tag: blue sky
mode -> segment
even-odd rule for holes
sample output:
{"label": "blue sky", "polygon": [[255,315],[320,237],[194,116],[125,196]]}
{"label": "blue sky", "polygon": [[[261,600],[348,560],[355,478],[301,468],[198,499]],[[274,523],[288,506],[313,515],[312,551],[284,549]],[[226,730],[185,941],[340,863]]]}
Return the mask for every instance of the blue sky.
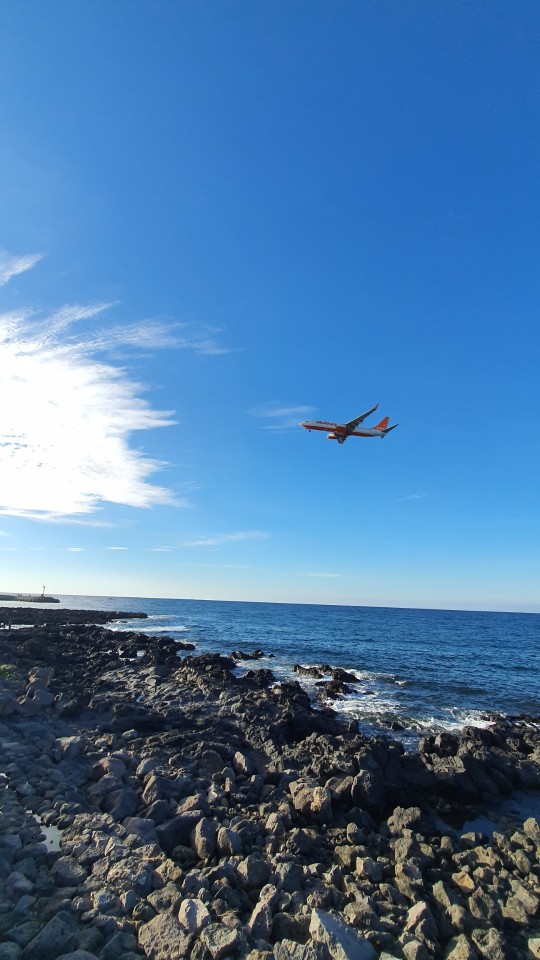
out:
{"label": "blue sky", "polygon": [[[0,178],[0,363],[4,417],[0,450],[0,589],[97,594],[540,611],[538,312],[540,11],[537,3],[309,0],[102,3],[7,0],[0,13]],[[350,439],[342,447],[297,426],[305,418],[347,421],[375,404],[401,426],[384,441]]]}

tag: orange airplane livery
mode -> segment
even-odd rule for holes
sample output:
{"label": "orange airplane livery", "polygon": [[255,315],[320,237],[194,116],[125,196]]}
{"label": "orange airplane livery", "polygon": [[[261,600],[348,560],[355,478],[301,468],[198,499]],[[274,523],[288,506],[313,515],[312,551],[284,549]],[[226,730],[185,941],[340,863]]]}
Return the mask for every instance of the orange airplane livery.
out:
{"label": "orange airplane livery", "polygon": [[344,424],[322,421],[303,421],[300,425],[309,431],[314,430],[328,432],[327,439],[335,440],[342,445],[349,436],[364,437],[377,437],[384,438],[387,434],[398,426],[398,423],[388,427],[389,417],[385,417],[375,427],[366,427],[358,428],[363,421],[378,409],[379,403],[370,410],[351,421]]}

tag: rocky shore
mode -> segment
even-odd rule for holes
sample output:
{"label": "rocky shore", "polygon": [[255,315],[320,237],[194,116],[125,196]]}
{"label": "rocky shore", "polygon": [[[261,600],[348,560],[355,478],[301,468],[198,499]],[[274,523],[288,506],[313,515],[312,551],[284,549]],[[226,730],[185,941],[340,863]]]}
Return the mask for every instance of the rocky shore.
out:
{"label": "rocky shore", "polygon": [[[222,960],[431,960],[513,960],[540,957],[540,826],[533,817],[492,834],[460,833],[448,826],[473,808],[519,789],[540,789],[540,727],[532,718],[501,719],[488,728],[427,737],[412,754],[391,737],[362,737],[356,723],[342,724],[326,701],[316,710],[299,682],[277,683],[270,670],[257,670],[256,656],[235,651],[234,656],[197,655],[192,646],[135,632],[115,633],[102,625],[134,614],[26,609],[21,620],[11,608],[10,623],[27,625],[0,631],[0,960]],[[334,671],[330,699],[347,681],[343,671]],[[240,678],[234,671],[240,661],[249,668]]]}

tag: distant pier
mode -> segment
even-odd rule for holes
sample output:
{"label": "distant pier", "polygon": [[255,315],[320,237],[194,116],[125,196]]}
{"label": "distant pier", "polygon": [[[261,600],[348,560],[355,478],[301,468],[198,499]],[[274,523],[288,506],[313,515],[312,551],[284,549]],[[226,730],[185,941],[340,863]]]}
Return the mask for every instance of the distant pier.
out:
{"label": "distant pier", "polygon": [[43,594],[38,595],[19,593],[0,593],[0,603],[6,601],[10,601],[30,603],[59,603],[60,599]]}

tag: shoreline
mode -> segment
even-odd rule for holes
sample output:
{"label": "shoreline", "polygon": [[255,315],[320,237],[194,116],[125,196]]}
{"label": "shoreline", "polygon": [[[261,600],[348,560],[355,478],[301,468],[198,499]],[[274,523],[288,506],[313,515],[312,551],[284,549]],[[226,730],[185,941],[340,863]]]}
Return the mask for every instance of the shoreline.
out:
{"label": "shoreline", "polygon": [[[23,615],[37,614],[36,626],[0,631],[0,745],[7,760],[3,779],[0,823],[10,842],[0,839],[0,870],[9,911],[0,912],[0,929],[11,950],[9,960],[45,959],[43,944],[63,923],[69,944],[93,957],[211,960],[229,956],[254,960],[352,960],[384,956],[418,960],[446,956],[456,960],[524,957],[538,932],[540,827],[532,817],[488,838],[476,832],[461,836],[446,824],[519,789],[540,789],[540,733],[534,718],[501,718],[491,727],[423,738],[415,755],[389,736],[364,737],[354,722],[346,724],[328,706],[316,711],[299,682],[273,683],[270,669],[257,669],[256,657],[242,677],[232,673],[239,660],[217,654],[196,655],[187,643],[183,659],[176,657],[181,642],[137,632],[113,632],[98,624],[138,616],[134,613],[62,610],[22,610]],[[61,831],[60,851],[37,843],[40,828],[33,816]],[[49,960],[62,956],[49,945]]]}

